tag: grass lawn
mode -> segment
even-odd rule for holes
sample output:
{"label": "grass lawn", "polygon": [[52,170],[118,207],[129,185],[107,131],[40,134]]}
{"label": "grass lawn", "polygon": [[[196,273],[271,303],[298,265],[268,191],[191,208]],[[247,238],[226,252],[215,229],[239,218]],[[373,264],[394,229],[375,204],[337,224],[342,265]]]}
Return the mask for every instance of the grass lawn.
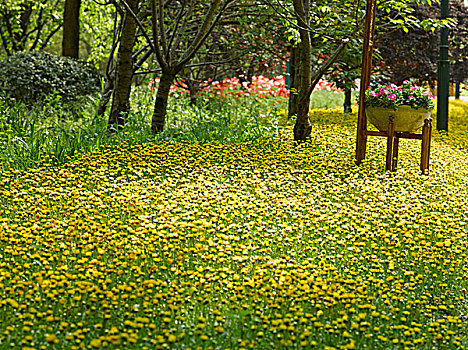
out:
{"label": "grass lawn", "polygon": [[27,170],[4,170],[0,179],[0,349],[403,349],[462,349],[468,347],[468,125],[468,105],[451,101],[450,134],[433,133],[429,176],[419,175],[420,142],[401,140],[398,172],[384,172],[385,139],[369,138],[367,159],[360,168],[353,164],[356,115],[334,110],[312,110],[313,136],[310,143],[299,147],[291,146],[288,129],[276,138],[228,143],[196,143],[187,141],[135,144],[131,139],[112,146],[103,145],[59,167],[44,157],[38,167]]}

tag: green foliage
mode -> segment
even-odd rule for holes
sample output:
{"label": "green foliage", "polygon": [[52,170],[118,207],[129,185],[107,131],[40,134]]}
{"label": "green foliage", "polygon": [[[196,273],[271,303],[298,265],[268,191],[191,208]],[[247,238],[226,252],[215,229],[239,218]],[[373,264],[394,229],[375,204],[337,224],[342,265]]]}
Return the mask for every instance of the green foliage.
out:
{"label": "green foliage", "polygon": [[[63,164],[85,152],[96,150],[103,145],[117,145],[130,138],[136,143],[160,142],[164,141],[175,142],[188,141],[203,143],[214,141],[225,142],[237,142],[276,137],[279,133],[279,119],[283,117],[287,109],[286,101],[271,103],[277,99],[263,99],[258,101],[253,97],[217,99],[209,96],[200,96],[199,106],[190,106],[188,97],[170,98],[165,130],[155,137],[151,133],[149,127],[154,96],[146,87],[134,89],[132,99],[132,108],[124,129],[114,134],[109,134],[107,128],[107,118],[98,119],[94,117],[98,98],[94,96],[86,97],[70,103],[64,104],[57,99],[51,100],[41,106],[29,107],[18,101],[14,103],[8,102],[6,96],[0,96],[0,170],[10,168],[20,169],[35,168],[45,157],[55,164]],[[341,108],[343,101],[343,93],[322,90],[312,93],[311,108]]]}
{"label": "green foliage", "polygon": [[[419,20],[421,25],[411,25],[408,30],[398,30],[379,35],[375,47],[378,51],[380,57],[376,61],[376,65],[381,73],[394,83],[399,84],[404,80],[410,78],[416,80],[420,84],[429,83],[430,86],[435,86],[438,78],[437,68],[440,52],[440,30],[434,30],[446,26],[446,22],[439,22],[440,10],[440,5],[428,6],[417,6],[413,4],[413,15]],[[452,81],[461,81],[468,76],[468,48],[466,44],[466,39],[468,35],[468,13],[462,1],[456,0],[450,0],[450,21],[457,23],[451,25],[449,40],[450,41],[449,60],[451,65],[450,74]],[[431,29],[421,23],[430,22],[434,24]],[[391,11],[392,15],[396,18],[401,15],[396,11]]]}
{"label": "green foliage", "polygon": [[86,43],[88,54],[87,60],[91,62],[104,62],[108,55],[112,42],[112,35],[114,23],[115,11],[114,6],[103,6],[94,1],[83,1],[81,7],[80,16],[81,40]]}
{"label": "green foliage", "polygon": [[159,137],[166,140],[170,139],[183,140],[188,140],[198,142],[207,142],[215,140],[226,142],[231,142],[248,141],[261,138],[271,137],[277,134],[278,128],[276,117],[279,107],[268,107],[267,103],[255,102],[251,99],[247,98],[243,100],[237,101],[232,97],[228,97],[224,100],[204,99],[200,106],[189,106],[188,102],[182,103],[174,101],[168,113],[168,120],[164,131]]}
{"label": "green foliage", "polygon": [[339,89],[356,89],[355,81],[360,77],[360,70],[362,62],[362,42],[358,39],[352,39],[335,65],[333,70],[327,75],[327,78],[332,80]]}
{"label": "green foliage", "polygon": [[64,0],[43,0],[39,1],[25,0],[9,0],[7,1],[0,1],[0,56],[5,55],[11,55],[18,52],[25,51],[43,50],[52,46],[62,25]]}
{"label": "green foliage", "polygon": [[13,55],[0,60],[0,88],[5,91],[6,95],[10,98],[30,104],[39,102],[45,99],[58,98],[64,101],[71,101],[75,100],[79,97],[95,93],[99,90],[100,82],[100,78],[98,72],[89,64],[72,59],[58,56],[43,52],[24,52]]}
{"label": "green foliage", "polygon": [[100,144],[100,139],[104,136],[99,125],[95,125],[76,118],[77,115],[86,115],[90,116],[94,114],[96,100],[89,99],[77,101],[65,105],[57,100],[53,100],[41,106],[28,106],[18,101],[13,103],[4,96],[0,98],[0,169],[12,168],[19,169],[34,168],[45,155],[50,156],[56,164],[64,163],[80,152],[93,150],[95,146]]}
{"label": "green foliage", "polygon": [[57,100],[53,100],[42,106],[29,107],[18,101],[13,105],[5,96],[0,96],[0,171],[8,168],[23,169],[38,167],[45,158],[53,164],[63,164],[83,153],[98,149],[103,145],[117,145],[129,139],[134,143],[142,143],[168,141],[172,142],[189,141],[200,143],[215,141],[230,142],[249,141],[262,138],[271,138],[278,133],[277,120],[280,111],[285,109],[285,103],[272,106],[270,101],[266,100],[258,102],[252,97],[239,102],[233,98],[221,100],[202,98],[198,107],[190,107],[188,98],[177,98],[170,99],[165,131],[156,136],[152,135],[149,127],[154,95],[146,88],[135,89],[132,97],[133,105],[124,129],[116,133],[109,133],[107,127],[107,116],[100,119],[95,118],[97,99],[83,99],[64,105]]}

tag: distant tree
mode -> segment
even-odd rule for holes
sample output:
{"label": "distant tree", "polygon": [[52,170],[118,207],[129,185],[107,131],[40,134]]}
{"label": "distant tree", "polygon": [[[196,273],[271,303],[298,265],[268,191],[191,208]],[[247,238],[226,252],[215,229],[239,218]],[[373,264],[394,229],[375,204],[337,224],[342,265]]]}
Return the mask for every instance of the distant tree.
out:
{"label": "distant tree", "polygon": [[459,95],[460,83],[466,79],[468,79],[468,10],[462,1],[452,1],[450,9],[452,11],[455,22],[451,35],[451,47],[450,51],[451,55],[451,80],[456,83]]}
{"label": "distant tree", "polygon": [[[109,126],[116,124],[121,128],[125,122],[125,117],[128,112],[129,101],[130,83],[135,71],[154,53],[161,75],[158,85],[152,119],[151,127],[152,133],[160,133],[164,127],[169,91],[177,76],[196,55],[227,10],[233,8],[234,0],[213,0],[207,2],[176,0],[172,1],[154,0],[142,2],[142,12],[137,14],[137,9],[131,5],[138,0],[120,0],[113,2],[124,17],[120,35],[119,54],[116,65],[113,107],[109,120]],[[138,37],[147,41],[140,49],[133,53],[137,28],[139,32]],[[121,54],[124,47],[126,51],[125,55]],[[124,38],[128,44],[123,44]]]}
{"label": "distant tree", "polygon": [[152,9],[152,21],[153,47],[157,61],[162,71],[156,97],[152,119],[151,129],[153,133],[163,132],[165,121],[166,111],[170,87],[173,83],[175,78],[193,58],[203,45],[210,34],[221,19],[226,10],[232,6],[234,0],[213,0],[209,2],[183,1],[173,1],[170,6],[165,6],[164,1],[157,2],[153,0]]}
{"label": "distant tree", "polygon": [[[391,81],[399,85],[405,80],[411,78],[416,79],[420,83],[427,82],[433,87],[437,80],[437,62],[439,55],[439,42],[440,34],[436,31],[427,30],[423,28],[414,27],[406,30],[400,29],[391,32],[377,37],[376,48],[381,58],[376,65],[381,73],[385,75]],[[423,6],[414,6],[414,16],[420,19],[436,19],[438,14],[435,7],[421,5]]]}
{"label": "distant tree", "polygon": [[[438,68],[440,34],[439,30],[430,30],[414,26],[406,29],[399,29],[379,37],[376,43],[376,47],[381,57],[377,65],[380,72],[387,76],[393,83],[400,84],[409,77],[421,83],[427,82],[430,86],[435,87],[437,80],[437,66]],[[449,43],[449,58],[451,62],[451,81],[461,81],[468,77],[468,11],[461,0],[450,0],[450,16],[454,21],[450,32]],[[440,15],[440,4],[431,5],[413,5],[414,11],[413,15],[421,21],[435,21]]]}
{"label": "distant tree", "polygon": [[121,8],[123,17],[118,54],[114,78],[112,100],[112,106],[108,122],[109,128],[122,128],[125,123],[126,117],[130,109],[130,96],[133,74],[134,59],[133,52],[135,44],[138,18],[137,17],[139,8],[138,7],[140,0],[126,0],[125,7]]}
{"label": "distant tree", "polygon": [[1,42],[0,51],[9,56],[21,51],[43,50],[49,45],[53,37],[62,27],[62,14],[59,10],[62,6],[63,0],[43,0],[39,1],[25,0],[10,0],[6,1],[0,1],[0,40]]}
{"label": "distant tree", "polygon": [[[344,6],[340,1],[332,2],[318,2],[311,6],[310,0],[292,0],[294,10],[293,14],[295,21],[295,27],[299,35],[299,42],[293,48],[291,54],[291,71],[292,75],[291,84],[290,113],[296,115],[296,121],[294,127],[294,141],[304,141],[310,137],[312,127],[309,118],[310,97],[314,88],[323,76],[339,58],[350,41],[358,34],[363,21],[362,8],[350,6]],[[284,5],[282,9],[288,9]]]}
{"label": "distant tree", "polygon": [[355,82],[360,76],[360,70],[362,62],[361,41],[357,39],[353,39],[351,44],[346,49],[336,63],[333,70],[327,75],[327,78],[334,82],[337,88],[343,89],[345,96],[343,105],[345,114],[352,111],[352,90],[356,87]]}
{"label": "distant tree", "polygon": [[236,19],[229,16],[223,17],[208,37],[204,45],[186,68],[180,74],[185,87],[190,91],[192,104],[196,102],[196,94],[204,87],[212,81],[221,80],[229,76],[237,76],[242,83],[251,83],[253,75],[276,75],[282,73],[289,48],[289,44],[285,36],[283,27],[279,19],[265,6],[258,4],[253,11],[251,6],[239,10],[239,14]]}
{"label": "distant tree", "polygon": [[81,0],[65,0],[63,20],[62,54],[64,56],[78,58],[79,56],[80,21],[79,23],[80,12]]}
{"label": "distant tree", "polygon": [[[294,128],[294,140],[303,141],[310,137],[311,127],[308,116],[310,100],[310,96],[315,86],[323,76],[334,66],[347,47],[358,41],[353,40],[360,36],[365,16],[365,2],[351,2],[343,0],[326,1],[318,0],[263,0],[270,4],[296,35],[292,35],[296,42],[291,51],[291,93],[289,112],[296,115],[296,122]],[[375,22],[379,29],[384,25],[387,31],[390,27],[401,28],[421,22],[411,15],[412,11],[411,0],[396,0],[391,2],[379,2],[379,11],[385,14],[380,21]],[[398,17],[392,15],[391,8],[398,8]],[[427,26],[428,22],[421,25]]]}

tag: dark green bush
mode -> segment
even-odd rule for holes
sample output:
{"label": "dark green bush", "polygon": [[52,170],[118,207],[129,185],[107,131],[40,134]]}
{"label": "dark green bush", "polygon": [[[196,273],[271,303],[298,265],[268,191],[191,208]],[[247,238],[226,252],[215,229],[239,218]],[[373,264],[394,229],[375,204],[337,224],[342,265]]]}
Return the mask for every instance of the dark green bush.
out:
{"label": "dark green bush", "polygon": [[56,99],[58,95],[62,101],[75,101],[78,97],[96,93],[100,87],[100,79],[99,74],[93,66],[85,62],[44,52],[35,51],[33,52],[23,52],[4,58],[0,60],[0,88],[6,93],[7,97],[30,104],[34,104],[45,100]]}

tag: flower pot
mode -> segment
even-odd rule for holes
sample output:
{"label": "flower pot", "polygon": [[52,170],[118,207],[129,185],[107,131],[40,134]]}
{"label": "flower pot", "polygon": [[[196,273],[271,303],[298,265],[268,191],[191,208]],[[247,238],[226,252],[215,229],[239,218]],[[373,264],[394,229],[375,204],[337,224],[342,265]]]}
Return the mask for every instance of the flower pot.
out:
{"label": "flower pot", "polygon": [[368,106],[365,110],[369,122],[373,125],[380,131],[387,131],[390,116],[394,116],[394,131],[401,132],[413,132],[424,126],[424,120],[430,118],[431,114],[431,110],[421,108],[417,109],[407,105],[402,105],[396,110],[389,108]]}

